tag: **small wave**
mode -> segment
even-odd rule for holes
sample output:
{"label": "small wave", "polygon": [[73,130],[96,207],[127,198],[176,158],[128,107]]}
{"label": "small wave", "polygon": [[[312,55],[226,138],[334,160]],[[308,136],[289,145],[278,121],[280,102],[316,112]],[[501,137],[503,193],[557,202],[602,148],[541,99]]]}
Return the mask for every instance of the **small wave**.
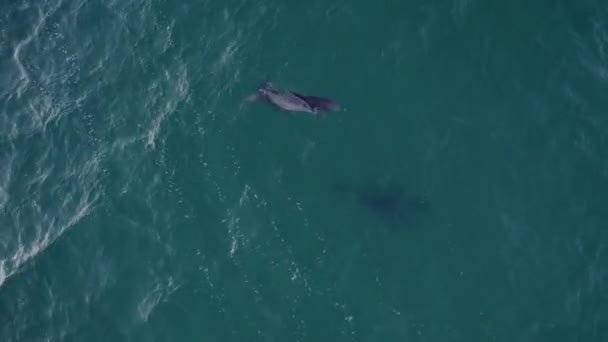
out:
{"label": "small wave", "polygon": [[472,0],[455,0],[454,3],[452,10],[452,14],[454,18],[458,25],[462,25],[466,17],[472,2]]}
{"label": "small wave", "polygon": [[223,222],[227,224],[229,237],[230,237],[230,243],[229,254],[231,258],[234,258],[236,252],[241,242],[242,238],[242,234],[240,231],[240,218],[236,216],[236,214],[233,210],[228,210],[227,218]]}
{"label": "small wave", "polygon": [[233,62],[235,54],[239,51],[240,45],[239,46],[240,35],[238,32],[237,35],[233,40],[230,40],[223,50],[218,59],[215,63],[212,68],[213,73],[218,73],[228,67]]}
{"label": "small wave", "polygon": [[25,47],[37,36],[40,29],[46,18],[40,9],[39,9],[40,18],[34,29],[26,38],[16,44],[12,57],[19,71],[20,75],[20,83],[17,89],[17,96],[21,98],[23,91],[29,84],[31,80],[28,73],[25,68],[20,58],[20,54],[21,50]]}
{"label": "small wave", "polygon": [[161,49],[160,49],[162,53],[166,53],[169,48],[173,45],[173,32],[175,25],[175,20],[172,20],[169,25],[165,28],[164,32],[159,33],[159,41],[160,45],[162,45]]}
{"label": "small wave", "polygon": [[[181,64],[177,73],[177,78],[174,82],[168,70],[165,73],[165,81],[168,85],[164,88],[173,89],[174,93],[164,102],[163,106],[160,110],[158,115],[154,119],[146,134],[146,141],[145,146],[149,149],[155,149],[156,141],[162,125],[166,118],[174,112],[179,104],[185,99],[187,99],[189,91],[189,85],[187,67],[183,64]],[[157,98],[162,97],[163,87],[159,86],[159,82],[155,82],[151,87],[153,94],[151,94],[151,101],[154,102]]]}
{"label": "small wave", "polygon": [[[252,188],[248,185],[245,185],[238,201],[238,205],[233,208],[228,210],[227,214],[227,218],[222,221],[227,224],[228,232],[230,239],[230,245],[229,254],[231,258],[234,258],[237,251],[239,247],[243,245],[245,238],[240,226],[240,210],[247,207],[249,203],[250,195],[248,195],[252,192]],[[257,199],[257,195],[253,194]]]}
{"label": "small wave", "polygon": [[[22,242],[23,238],[20,234],[17,240],[21,241],[17,249],[11,257],[0,260],[0,289],[5,281],[19,272],[22,267],[31,260],[46,249],[69,229],[79,222],[91,212],[98,199],[98,195],[91,195],[91,199],[87,196],[82,198],[78,205],[74,214],[62,225],[57,228],[52,227],[56,220],[50,219],[51,227],[41,227],[45,222],[40,222],[38,229],[39,234],[34,241],[26,244]],[[41,232],[46,229],[45,233]]]}
{"label": "small wave", "polygon": [[64,100],[61,104],[49,94],[42,94],[33,98],[28,104],[33,122],[33,127],[42,129],[44,131],[51,122],[58,119],[66,113],[65,108],[67,105]]}
{"label": "small wave", "polygon": [[12,170],[13,168],[13,163],[17,153],[12,152],[9,158],[4,159],[4,158],[0,159],[1,164],[0,167],[0,210],[1,212],[9,201],[9,196],[8,187],[11,181]]}
{"label": "small wave", "polygon": [[127,148],[128,147],[136,143],[140,142],[141,139],[142,141],[142,136],[130,136],[132,137],[128,137],[118,138],[112,143],[110,148],[109,149],[109,154],[113,154],[117,152],[124,152]]}
{"label": "small wave", "polygon": [[169,276],[165,282],[156,284],[153,289],[146,293],[138,304],[137,309],[139,317],[143,322],[147,322],[150,315],[159,303],[166,301],[179,287],[175,282],[172,276]]}
{"label": "small wave", "polygon": [[45,12],[39,7],[38,8],[39,18],[33,29],[27,37],[17,43],[14,49],[13,55],[12,57],[19,71],[20,77],[19,81],[20,83],[16,89],[17,97],[20,98],[30,83],[31,79],[20,57],[21,51],[29,45],[32,41],[38,37],[41,29],[44,25],[49,16],[51,16],[61,5],[62,1],[58,1],[49,11]]}
{"label": "small wave", "polygon": [[[68,160],[65,169],[60,173],[55,164],[54,155],[48,151],[52,148],[50,143],[48,148],[38,159],[36,172],[27,179],[18,179],[14,181],[26,184],[25,190],[30,196],[26,206],[14,210],[4,211],[14,213],[5,215],[7,223],[7,229],[12,229],[13,235],[3,243],[6,251],[0,256],[0,287],[12,276],[18,273],[27,263],[45,250],[67,231],[76,225],[93,211],[100,198],[99,183],[103,153],[98,153],[87,159],[80,161],[74,159]],[[49,199],[58,195],[64,199],[61,203]]]}
{"label": "small wave", "polygon": [[578,52],[581,65],[585,68],[596,78],[602,81],[608,81],[608,56],[606,51],[608,46],[608,30],[605,23],[598,20],[593,20],[593,35],[589,36],[593,39],[590,40],[585,36],[574,34],[575,43],[578,47]]}

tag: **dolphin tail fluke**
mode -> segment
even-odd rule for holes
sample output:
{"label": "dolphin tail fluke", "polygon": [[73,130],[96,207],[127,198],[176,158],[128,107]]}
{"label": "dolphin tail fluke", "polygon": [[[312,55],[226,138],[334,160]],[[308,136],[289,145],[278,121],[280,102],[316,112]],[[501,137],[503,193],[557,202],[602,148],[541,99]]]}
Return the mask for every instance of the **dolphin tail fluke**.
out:
{"label": "dolphin tail fluke", "polygon": [[270,89],[274,89],[273,88],[272,84],[268,75],[266,75],[263,82],[260,84],[256,90],[256,92],[249,95],[244,98],[245,103],[246,102],[254,102],[259,101],[264,99],[263,92],[264,94],[264,90]]}

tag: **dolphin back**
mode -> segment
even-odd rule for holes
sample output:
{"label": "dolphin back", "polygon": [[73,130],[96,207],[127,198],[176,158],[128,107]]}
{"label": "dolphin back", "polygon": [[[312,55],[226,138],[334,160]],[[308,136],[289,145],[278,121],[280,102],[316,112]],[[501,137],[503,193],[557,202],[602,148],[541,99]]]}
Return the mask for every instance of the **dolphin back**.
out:
{"label": "dolphin back", "polygon": [[335,101],[331,99],[315,96],[309,96],[286,90],[278,90],[267,78],[258,88],[256,92],[246,97],[244,101],[251,102],[262,100],[280,109],[292,112],[304,112],[316,114],[319,118],[323,117],[325,112],[336,111],[341,110],[341,106]]}
{"label": "dolphin back", "polygon": [[303,95],[298,93],[293,93],[308,103],[310,107],[317,112],[326,112],[337,111],[341,110],[340,104],[335,101],[331,99],[322,97],[314,96]]}

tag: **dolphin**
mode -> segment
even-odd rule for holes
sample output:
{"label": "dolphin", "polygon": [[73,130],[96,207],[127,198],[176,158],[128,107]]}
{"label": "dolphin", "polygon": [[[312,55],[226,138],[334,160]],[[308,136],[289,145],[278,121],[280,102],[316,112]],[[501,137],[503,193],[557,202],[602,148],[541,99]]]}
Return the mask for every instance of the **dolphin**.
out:
{"label": "dolphin", "polygon": [[430,209],[430,203],[426,198],[408,194],[400,187],[379,187],[375,186],[369,187],[360,187],[341,183],[333,185],[333,190],[337,193],[347,197],[354,201],[357,205],[368,210],[392,225],[407,225],[419,215],[429,211]]}
{"label": "dolphin", "polygon": [[332,99],[315,96],[309,96],[286,90],[281,90],[274,87],[270,82],[267,82],[262,86],[253,94],[246,97],[245,100],[249,102],[260,101],[265,101],[274,106],[280,109],[291,112],[299,112],[310,113],[319,117],[324,117],[325,113],[331,111],[340,111],[342,106]]}

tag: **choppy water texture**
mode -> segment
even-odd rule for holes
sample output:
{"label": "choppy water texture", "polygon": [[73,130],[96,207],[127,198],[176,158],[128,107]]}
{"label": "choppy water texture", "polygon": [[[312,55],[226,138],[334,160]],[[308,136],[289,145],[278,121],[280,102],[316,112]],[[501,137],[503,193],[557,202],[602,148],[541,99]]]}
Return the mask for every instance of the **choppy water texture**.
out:
{"label": "choppy water texture", "polygon": [[[604,1],[365,1],[259,1],[67,0],[5,1],[0,2],[0,341],[608,341],[608,33],[608,4]],[[282,113],[264,105],[240,101],[268,76],[277,85],[307,94],[333,97],[346,109],[318,121],[310,115]]]}

